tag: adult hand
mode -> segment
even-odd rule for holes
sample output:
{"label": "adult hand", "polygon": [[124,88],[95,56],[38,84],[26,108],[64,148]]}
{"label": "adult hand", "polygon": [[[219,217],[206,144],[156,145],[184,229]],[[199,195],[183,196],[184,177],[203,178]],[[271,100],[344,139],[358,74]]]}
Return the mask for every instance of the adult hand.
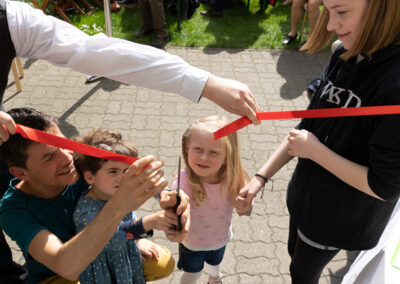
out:
{"label": "adult hand", "polygon": [[110,201],[112,206],[115,206],[115,210],[119,211],[124,214],[126,214],[137,209],[146,201],[151,197],[156,196],[162,189],[166,187],[168,183],[164,178],[164,173],[161,169],[164,163],[156,160],[153,156],[147,156],[134,162],[123,175],[119,189]]}
{"label": "adult hand", "polygon": [[257,103],[255,98],[249,89],[248,86],[238,81],[226,79],[215,76],[211,74],[202,92],[202,96],[212,101],[227,111],[241,116],[247,116],[252,122],[252,123],[257,125],[261,122],[257,119],[256,112],[261,111]]}
{"label": "adult hand", "polygon": [[181,190],[179,191],[179,195],[181,199],[180,204],[175,213],[175,206],[177,201],[176,196],[176,190],[172,191],[162,191],[160,195],[160,206],[164,209],[177,215],[175,216],[181,215],[182,231],[167,232],[166,235],[169,240],[175,242],[182,242],[186,234],[189,230],[190,224],[190,209],[189,198],[186,193]]}
{"label": "adult hand", "polygon": [[235,201],[235,207],[238,214],[240,216],[244,215],[247,212],[252,208],[253,199],[254,199],[259,191],[263,185],[263,182],[258,179],[259,178],[254,177],[245,187],[241,189]]}
{"label": "adult hand", "polygon": [[294,129],[289,132],[288,141],[289,142],[288,147],[288,155],[294,156],[302,158],[311,159],[312,155],[314,151],[313,150],[317,147],[320,142],[316,136],[312,133],[304,129],[300,130]]}
{"label": "adult hand", "polygon": [[1,111],[0,112],[0,145],[9,139],[9,134],[15,134],[16,132],[16,125],[14,121],[10,115],[5,112]]}

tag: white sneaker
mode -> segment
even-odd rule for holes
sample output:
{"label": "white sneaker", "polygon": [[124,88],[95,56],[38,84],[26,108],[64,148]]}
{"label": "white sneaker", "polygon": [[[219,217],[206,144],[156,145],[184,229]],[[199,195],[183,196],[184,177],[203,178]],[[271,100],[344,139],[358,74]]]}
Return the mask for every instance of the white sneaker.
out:
{"label": "white sneaker", "polygon": [[224,283],[222,281],[223,278],[227,276],[227,275],[220,276],[216,277],[212,277],[211,274],[208,278],[208,280],[207,284],[220,284]]}

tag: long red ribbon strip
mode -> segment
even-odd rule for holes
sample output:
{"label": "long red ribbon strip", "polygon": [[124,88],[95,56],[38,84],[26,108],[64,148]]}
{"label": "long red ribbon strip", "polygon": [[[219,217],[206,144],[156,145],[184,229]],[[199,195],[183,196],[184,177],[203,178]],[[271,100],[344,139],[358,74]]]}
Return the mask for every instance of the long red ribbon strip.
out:
{"label": "long red ribbon strip", "polygon": [[[400,105],[390,105],[388,106],[376,106],[345,108],[336,108],[318,109],[295,111],[264,112],[257,113],[257,118],[260,120],[277,120],[282,119],[305,118],[339,117],[356,116],[376,115],[395,114],[400,114]],[[239,119],[214,132],[214,140],[219,139],[245,127],[252,123],[247,117],[243,117]]]}
{"label": "long red ribbon strip", "polygon": [[138,158],[122,155],[88,145],[61,137],[45,132],[17,124],[16,132],[20,134],[25,138],[34,141],[46,144],[65,149],[67,149],[83,154],[93,156],[99,158],[107,159],[125,163],[130,164],[138,160]]}
{"label": "long red ribbon strip", "polygon": [[[319,109],[296,111],[290,111],[268,112],[257,113],[258,120],[277,120],[282,119],[305,118],[341,117],[354,116],[379,115],[392,114],[400,114],[400,105],[392,105],[388,106],[378,106],[351,108],[337,108]],[[119,154],[74,141],[45,132],[17,124],[16,132],[20,134],[27,139],[65,149],[71,150],[75,152],[100,158],[112,160],[130,164],[139,159]],[[246,116],[239,119],[214,132],[214,141],[230,134],[251,124],[251,122]]]}

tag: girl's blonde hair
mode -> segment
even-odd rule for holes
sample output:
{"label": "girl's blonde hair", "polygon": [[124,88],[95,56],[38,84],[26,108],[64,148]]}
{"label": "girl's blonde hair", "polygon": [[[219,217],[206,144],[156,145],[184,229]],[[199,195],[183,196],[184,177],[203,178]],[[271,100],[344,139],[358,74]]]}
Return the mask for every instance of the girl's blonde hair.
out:
{"label": "girl's blonde hair", "polygon": [[[368,8],[362,24],[360,32],[352,48],[341,55],[342,60],[347,60],[351,57],[355,56],[359,54],[366,56],[370,56],[375,52],[392,44],[399,45],[400,43],[400,0],[368,0]],[[314,53],[328,45],[330,42],[334,33],[327,30],[327,26],[329,19],[329,13],[326,7],[324,7],[314,30],[306,44],[302,48],[301,50],[306,50],[310,53]]]}
{"label": "girl's blonde hair", "polygon": [[[224,165],[222,165],[218,173],[223,183],[223,189],[233,201],[238,196],[239,191],[249,180],[249,178],[241,163],[237,134],[233,133],[220,139],[226,152],[226,160]],[[229,122],[226,118],[218,116],[209,116],[196,121],[184,132],[182,139],[182,151],[185,163],[185,168],[189,179],[189,183],[192,189],[193,194],[193,198],[198,207],[206,201],[206,194],[199,177],[190,167],[188,161],[188,148],[193,130],[196,129],[204,129],[213,132],[228,124]]]}

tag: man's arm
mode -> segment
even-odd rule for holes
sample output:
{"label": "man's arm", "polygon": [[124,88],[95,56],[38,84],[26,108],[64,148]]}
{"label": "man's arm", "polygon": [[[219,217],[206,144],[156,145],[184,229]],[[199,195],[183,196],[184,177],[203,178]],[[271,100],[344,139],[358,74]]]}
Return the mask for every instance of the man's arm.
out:
{"label": "man's arm", "polygon": [[29,254],[34,258],[62,277],[72,280],[76,280],[80,274],[97,256],[102,250],[117,229],[121,221],[126,214],[136,209],[151,197],[159,193],[167,184],[163,177],[163,173],[160,169],[164,164],[160,162],[153,162],[155,157],[147,156],[133,163],[125,173],[120,188],[110,201],[108,202],[90,224],[74,237],[65,243],[61,242],[56,235],[46,230],[41,230],[32,240],[29,245],[28,250]]}
{"label": "man's arm", "polygon": [[25,3],[14,1],[7,1],[7,17],[11,36],[17,56],[31,58],[44,59],[56,65],[68,67],[85,74],[106,77],[124,83],[159,90],[165,92],[178,93],[197,103],[202,95],[226,110],[236,114],[248,116],[254,123],[259,124],[254,113],[259,110],[257,103],[253,100],[253,96],[246,85],[235,81],[223,79],[215,76],[211,77],[210,73],[190,65],[178,56],[172,55],[162,50],[120,39],[107,37],[103,34],[90,36],[71,25],[53,17],[44,15],[42,11],[31,7]]}

